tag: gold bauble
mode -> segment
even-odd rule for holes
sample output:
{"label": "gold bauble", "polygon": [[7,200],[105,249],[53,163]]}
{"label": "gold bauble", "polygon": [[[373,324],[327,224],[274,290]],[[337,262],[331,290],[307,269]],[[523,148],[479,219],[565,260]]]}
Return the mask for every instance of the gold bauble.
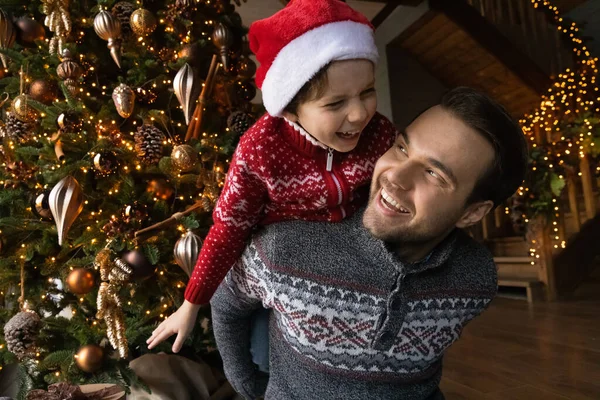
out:
{"label": "gold bauble", "polygon": [[28,95],[22,94],[14,98],[12,103],[12,107],[14,115],[21,121],[26,122],[32,121],[37,119],[39,114],[30,104],[30,99]]}
{"label": "gold bauble", "polygon": [[42,103],[49,105],[57,98],[58,94],[58,89],[57,85],[53,82],[42,79],[39,79],[32,82],[30,86],[29,92],[29,96],[33,99]]}
{"label": "gold bauble", "polygon": [[132,30],[136,35],[141,36],[146,36],[152,33],[156,29],[157,25],[157,20],[155,16],[149,11],[145,9],[141,8],[136,10],[131,14],[130,21],[130,25]]}
{"label": "gold bauble", "polygon": [[99,345],[90,344],[80,348],[75,356],[77,366],[84,372],[93,373],[100,369],[102,367],[104,359],[104,351]]}
{"label": "gold bauble", "polygon": [[172,152],[171,157],[175,166],[184,173],[194,168],[198,161],[198,152],[190,145],[185,144],[181,145],[175,146]]}
{"label": "gold bauble", "polygon": [[69,290],[73,293],[80,295],[86,294],[90,292],[95,286],[95,282],[93,273],[89,270],[84,268],[76,268],[70,272],[67,278],[66,283]]}

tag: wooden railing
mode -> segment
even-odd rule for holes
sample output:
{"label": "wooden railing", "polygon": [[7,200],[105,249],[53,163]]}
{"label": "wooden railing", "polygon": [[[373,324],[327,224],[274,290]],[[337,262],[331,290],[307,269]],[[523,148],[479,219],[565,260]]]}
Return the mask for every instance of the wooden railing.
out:
{"label": "wooden railing", "polygon": [[466,0],[468,4],[480,13],[486,20],[492,24],[522,52],[538,65],[549,77],[554,77],[566,69],[573,67],[573,58],[572,51],[566,44],[555,26],[549,22],[545,15],[534,7],[530,1],[524,0]]}

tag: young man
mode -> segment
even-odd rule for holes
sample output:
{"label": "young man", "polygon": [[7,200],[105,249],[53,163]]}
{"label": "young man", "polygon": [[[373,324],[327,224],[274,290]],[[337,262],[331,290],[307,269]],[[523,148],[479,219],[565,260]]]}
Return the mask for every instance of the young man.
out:
{"label": "young man", "polygon": [[[523,180],[527,161],[526,143],[519,125],[494,101],[472,89],[460,88],[447,93],[440,104],[424,112],[398,137],[393,147],[377,162],[371,187],[369,204],[363,212],[341,223],[289,222],[272,225],[257,234],[212,300],[213,326],[228,378],[236,390],[249,399],[264,394],[266,399],[444,399],[438,387],[442,371],[441,361],[445,349],[458,338],[465,324],[483,311],[495,295],[497,287],[496,271],[491,254],[460,230],[480,221],[488,212],[515,192]],[[262,305],[272,310],[269,333],[270,347],[270,377],[258,372],[249,352],[250,315]]]}

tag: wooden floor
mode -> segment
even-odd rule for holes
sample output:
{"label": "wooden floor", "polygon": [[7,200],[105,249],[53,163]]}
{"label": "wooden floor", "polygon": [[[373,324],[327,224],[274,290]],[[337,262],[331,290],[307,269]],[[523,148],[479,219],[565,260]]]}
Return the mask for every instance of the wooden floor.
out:
{"label": "wooden floor", "polygon": [[451,347],[444,358],[444,372],[442,388],[447,400],[519,400],[600,399],[600,280],[597,276],[594,281],[580,288],[572,300],[553,303],[541,303],[530,306],[526,301],[502,298],[495,299],[488,310],[466,327],[460,340]]}

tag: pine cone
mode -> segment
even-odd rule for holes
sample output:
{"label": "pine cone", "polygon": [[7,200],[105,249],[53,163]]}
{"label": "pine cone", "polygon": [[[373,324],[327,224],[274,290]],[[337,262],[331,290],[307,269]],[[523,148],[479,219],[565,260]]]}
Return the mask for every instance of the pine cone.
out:
{"label": "pine cone", "polygon": [[8,321],[4,327],[4,334],[8,350],[14,354],[20,359],[26,356],[35,342],[41,322],[40,317],[34,312],[27,312],[23,311],[16,314]]}
{"label": "pine cone", "polygon": [[137,128],[135,135],[136,148],[139,157],[141,157],[143,163],[148,164],[156,164],[161,159],[163,150],[163,141],[165,137],[162,131],[151,125],[145,124]]}
{"label": "pine cone", "polygon": [[116,17],[121,23],[121,29],[122,35],[126,38],[130,37],[132,33],[130,23],[130,19],[131,15],[136,8],[132,3],[125,1],[120,1],[114,5],[111,11],[114,17]]}
{"label": "pine cone", "polygon": [[227,123],[228,127],[230,131],[237,135],[241,135],[247,131],[255,122],[254,118],[248,114],[242,111],[235,111],[228,116]]}
{"label": "pine cone", "polygon": [[0,136],[4,137],[5,136],[12,140],[19,141],[23,142],[28,140],[32,136],[35,127],[32,123],[20,121],[16,116],[9,112],[5,120],[5,124],[1,133],[0,131]]}

